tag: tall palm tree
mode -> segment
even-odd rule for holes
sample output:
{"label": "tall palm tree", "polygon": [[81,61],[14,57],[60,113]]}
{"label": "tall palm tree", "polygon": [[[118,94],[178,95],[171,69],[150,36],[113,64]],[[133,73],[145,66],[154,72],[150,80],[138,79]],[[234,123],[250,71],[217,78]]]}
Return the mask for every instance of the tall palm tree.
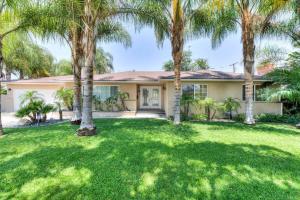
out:
{"label": "tall palm tree", "polygon": [[[81,84],[82,77],[81,73],[85,62],[83,45],[84,25],[83,21],[84,11],[84,5],[82,0],[59,0],[51,2],[50,6],[45,7],[44,21],[39,19],[37,23],[39,27],[38,32],[42,37],[47,38],[51,37],[57,39],[65,39],[71,50],[73,74],[74,86],[74,91],[73,114],[71,122],[75,124],[80,124],[82,115],[81,108],[82,97],[81,92],[82,82]],[[126,47],[131,46],[131,38],[120,23],[104,20],[97,24],[97,33],[96,38],[98,42],[117,42],[121,43]]]}
{"label": "tall palm tree", "polygon": [[215,16],[217,19],[213,27],[214,30],[212,36],[213,41],[215,45],[221,41],[229,32],[236,32],[240,28],[242,35],[243,55],[244,71],[244,75],[246,91],[245,111],[246,115],[245,124],[256,124],[253,115],[253,77],[254,73],[255,51],[255,39],[259,36],[266,32],[266,29],[270,28],[269,24],[276,19],[280,12],[286,7],[289,2],[288,0],[213,0],[211,6],[214,10]]}
{"label": "tall palm tree", "polygon": [[[140,12],[145,12],[146,14],[140,16],[141,23],[148,24],[154,26],[155,31],[158,42],[162,44],[167,37],[171,43],[172,53],[172,57],[174,65],[174,86],[175,90],[174,97],[174,124],[180,124],[180,107],[181,85],[180,71],[181,71],[183,55],[183,49],[185,40],[192,37],[201,35],[206,33],[208,29],[204,28],[211,25],[204,20],[203,21],[203,16],[209,17],[205,14],[204,9],[207,9],[206,1],[198,0],[141,0],[137,3],[140,7]],[[192,29],[196,17],[202,20],[198,20],[198,29]],[[150,18],[154,20],[148,19]]]}
{"label": "tall palm tree", "polygon": [[[17,31],[23,31],[31,25],[32,25],[31,17],[35,15],[38,7],[33,3],[28,0],[1,0],[0,3],[0,89],[1,87],[1,81],[4,77],[3,70],[3,39],[4,39],[9,35]],[[2,123],[1,116],[1,100],[0,103],[0,135],[4,134],[3,133]],[[0,94],[0,100],[1,98],[1,92]]]}

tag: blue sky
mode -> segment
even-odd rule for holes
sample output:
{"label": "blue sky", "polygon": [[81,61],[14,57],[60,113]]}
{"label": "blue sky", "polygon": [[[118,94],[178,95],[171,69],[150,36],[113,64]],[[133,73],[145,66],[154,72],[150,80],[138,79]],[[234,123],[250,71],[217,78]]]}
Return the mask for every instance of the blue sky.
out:
{"label": "blue sky", "polygon": [[[114,58],[114,67],[115,71],[123,71],[138,70],[136,71],[162,70],[163,63],[171,58],[171,49],[169,41],[166,40],[162,48],[158,48],[156,43],[155,36],[151,28],[143,28],[140,32],[136,32],[133,26],[127,24],[127,28],[132,37],[132,47],[126,49],[120,44],[112,43],[100,44],[104,49],[106,51],[112,54]],[[242,46],[239,33],[231,35],[224,40],[220,47],[216,49],[211,49],[211,43],[209,38],[201,38],[192,41],[188,41],[185,45],[185,49],[190,48],[193,54],[193,58],[203,58],[208,59],[209,65],[215,70],[228,71],[232,71],[230,64],[238,62],[237,67],[238,72],[242,72]],[[67,45],[60,41],[48,41],[48,42],[37,40],[38,43],[50,51],[57,60],[64,59],[70,60],[70,51]],[[256,42],[257,49],[267,43],[275,44],[284,48],[291,49],[291,45],[286,41],[265,40]]]}

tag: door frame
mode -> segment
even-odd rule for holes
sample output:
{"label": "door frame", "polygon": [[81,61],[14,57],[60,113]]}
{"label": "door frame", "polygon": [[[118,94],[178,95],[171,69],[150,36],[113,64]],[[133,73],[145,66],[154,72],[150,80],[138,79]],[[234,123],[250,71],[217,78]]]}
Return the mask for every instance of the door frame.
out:
{"label": "door frame", "polygon": [[[142,85],[144,86],[140,86],[139,89],[140,90],[139,93],[140,97],[139,104],[140,109],[162,109],[162,103],[161,105],[162,97],[162,91],[161,86],[148,86]],[[146,107],[143,106],[143,102],[142,89],[145,88],[153,88],[151,89],[157,88],[159,91],[159,102],[158,100],[159,105],[158,107],[154,107],[150,106]]]}

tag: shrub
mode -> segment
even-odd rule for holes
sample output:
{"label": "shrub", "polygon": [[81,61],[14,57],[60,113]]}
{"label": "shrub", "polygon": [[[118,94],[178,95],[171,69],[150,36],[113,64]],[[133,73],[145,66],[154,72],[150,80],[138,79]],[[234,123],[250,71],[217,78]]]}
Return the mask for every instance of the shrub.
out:
{"label": "shrub", "polygon": [[128,99],[129,99],[129,93],[127,92],[118,92],[117,95],[117,99],[120,100],[121,105],[117,105],[118,109],[123,111],[127,111],[129,110],[126,105],[125,101]]}
{"label": "shrub", "polygon": [[203,121],[207,119],[207,115],[205,114],[193,114],[192,117],[193,120],[198,120],[196,121],[200,120],[198,121]]}
{"label": "shrub", "polygon": [[260,122],[266,122],[279,123],[283,123],[296,124],[300,122],[300,115],[286,115],[268,114],[260,114],[255,116],[256,120]]}
{"label": "shrub", "polygon": [[235,98],[229,97],[227,97],[224,102],[224,108],[225,112],[229,112],[229,119],[232,119],[233,117],[232,113],[233,113],[234,110],[237,114],[238,110],[237,112],[238,108],[242,107],[241,106],[239,101],[240,100]]}
{"label": "shrub", "polygon": [[244,122],[246,118],[245,114],[243,113],[239,113],[241,114],[238,114],[234,116],[233,115],[233,120],[239,122]]}
{"label": "shrub", "polygon": [[191,103],[192,105],[194,102],[194,97],[190,95],[186,94],[183,94],[181,97],[181,101],[180,99],[182,109],[181,110],[181,116],[182,114],[181,118],[184,120],[188,120],[190,118],[189,116]]}
{"label": "shrub", "polygon": [[74,93],[73,89],[62,88],[58,90],[57,89],[55,96],[55,98],[59,101],[66,107],[67,107],[67,109],[71,111],[72,109],[73,111],[73,105]]}
{"label": "shrub", "polygon": [[47,118],[47,114],[55,109],[53,105],[49,104],[47,104],[42,100],[37,100],[35,101],[29,102],[29,103],[21,107],[16,113],[16,117],[22,118],[24,117],[28,117],[32,123],[38,122],[37,121],[37,115],[40,114],[41,116],[41,121],[44,122],[45,122]]}

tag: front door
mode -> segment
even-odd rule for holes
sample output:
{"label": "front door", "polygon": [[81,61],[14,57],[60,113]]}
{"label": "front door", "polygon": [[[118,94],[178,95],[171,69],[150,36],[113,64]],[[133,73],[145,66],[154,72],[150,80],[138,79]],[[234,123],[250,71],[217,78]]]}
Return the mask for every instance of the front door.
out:
{"label": "front door", "polygon": [[141,86],[140,89],[140,108],[145,109],[161,109],[161,87],[159,86]]}

